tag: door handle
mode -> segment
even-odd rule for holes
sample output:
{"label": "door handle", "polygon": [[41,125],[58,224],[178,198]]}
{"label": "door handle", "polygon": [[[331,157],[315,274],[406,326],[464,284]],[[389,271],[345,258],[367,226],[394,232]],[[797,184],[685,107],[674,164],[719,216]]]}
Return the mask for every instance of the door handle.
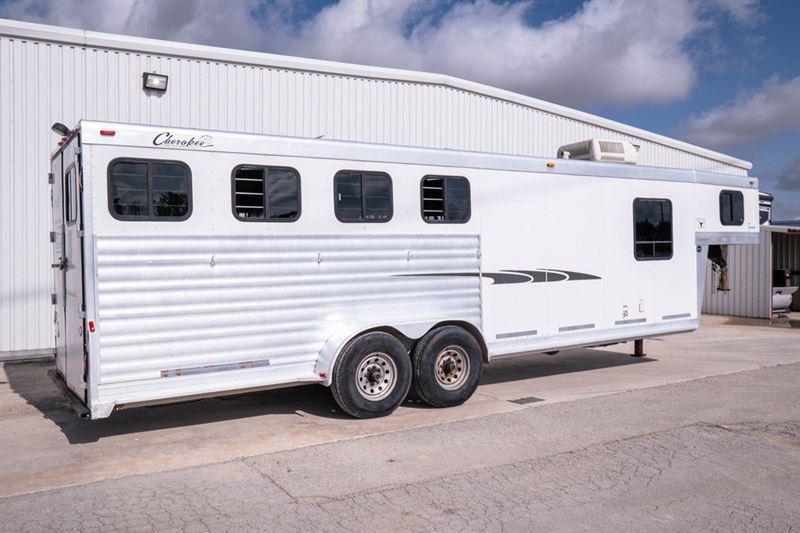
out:
{"label": "door handle", "polygon": [[61,270],[66,270],[67,266],[67,259],[64,257],[60,257],[58,262],[56,263],[51,264],[51,268],[57,268]]}

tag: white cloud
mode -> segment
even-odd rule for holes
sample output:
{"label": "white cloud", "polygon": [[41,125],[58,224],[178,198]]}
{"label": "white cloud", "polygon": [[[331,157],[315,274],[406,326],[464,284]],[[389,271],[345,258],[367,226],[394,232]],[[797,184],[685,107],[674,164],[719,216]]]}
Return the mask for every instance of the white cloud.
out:
{"label": "white cloud", "polygon": [[593,0],[586,3],[573,15],[534,26],[526,24],[525,13],[536,6],[528,2],[502,3],[481,0],[451,4],[444,13],[437,13],[431,3],[419,1],[398,2],[344,0],[323,10],[305,24],[295,38],[275,45],[284,52],[301,55],[446,73],[562,103],[583,105],[610,104],[631,106],[642,103],[661,103],[685,97],[695,81],[695,69],[684,45],[702,25],[695,4],[681,1],[652,3],[617,0]]}
{"label": "white cloud", "polygon": [[[264,41],[264,30],[252,15],[261,5],[258,0],[177,0],[169,1],[147,0],[11,0],[0,5],[0,17],[121,34],[239,48],[260,49]],[[275,4],[269,13],[284,15],[288,11],[280,4]]]}
{"label": "white cloud", "polygon": [[762,141],[789,131],[800,129],[800,76],[782,83],[776,76],[766,81],[759,89],[740,93],[733,101],[713,109],[699,116],[691,118],[685,128],[685,136],[691,141],[704,146],[719,148],[740,145]]}
{"label": "white cloud", "polygon": [[758,0],[709,0],[713,6],[726,12],[737,22],[745,26],[751,26],[759,24],[764,21],[765,17]]}
{"label": "white cloud", "polygon": [[[298,22],[291,11],[303,7],[288,0],[245,0],[226,2],[215,0],[177,0],[169,2],[122,0],[111,2],[68,0],[11,0],[0,6],[0,16],[120,33],[269,51],[303,56],[446,73],[569,105],[588,106],[612,104],[626,106],[668,102],[688,96],[697,76],[690,49],[691,40],[711,24],[710,4],[686,0],[651,2],[631,0],[589,0],[570,16],[530,25],[525,14],[536,15],[536,5],[530,2],[498,3],[487,0],[472,0],[439,4],[425,0],[341,0]],[[738,20],[754,13],[755,0],[717,0],[722,9]]]}

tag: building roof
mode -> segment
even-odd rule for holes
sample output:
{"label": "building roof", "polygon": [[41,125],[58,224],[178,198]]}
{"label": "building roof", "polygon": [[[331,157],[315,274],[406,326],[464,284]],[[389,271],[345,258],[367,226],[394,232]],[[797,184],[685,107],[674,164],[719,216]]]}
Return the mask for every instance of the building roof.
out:
{"label": "building roof", "polygon": [[520,94],[447,75],[344,63],[193,44],[89,31],[55,26],[0,19],[0,35],[12,38],[70,44],[76,46],[163,55],[203,61],[211,61],[289,70],[442,86],[465,91],[539,110],[555,115],[629,135],[746,170],[753,168],[751,163],[734,157],[588,113]]}

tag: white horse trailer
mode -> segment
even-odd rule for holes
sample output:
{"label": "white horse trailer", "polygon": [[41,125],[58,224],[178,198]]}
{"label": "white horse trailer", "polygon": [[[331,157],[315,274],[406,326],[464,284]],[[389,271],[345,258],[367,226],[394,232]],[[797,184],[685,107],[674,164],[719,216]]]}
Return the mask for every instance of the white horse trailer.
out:
{"label": "white horse trailer", "polygon": [[607,344],[697,329],[708,245],[758,242],[758,184],[755,178],[612,163],[550,159],[84,121],[66,136],[52,158],[57,376],[90,418],[104,418],[117,408],[305,383],[329,385],[342,409],[358,418],[389,414],[405,399],[410,388],[432,406],[452,406],[468,400],[478,384],[482,364],[504,356]]}

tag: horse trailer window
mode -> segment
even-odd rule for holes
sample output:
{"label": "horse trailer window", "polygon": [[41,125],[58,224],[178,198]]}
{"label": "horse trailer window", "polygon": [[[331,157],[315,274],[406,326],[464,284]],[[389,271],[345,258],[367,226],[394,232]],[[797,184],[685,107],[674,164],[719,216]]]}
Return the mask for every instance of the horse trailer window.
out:
{"label": "horse trailer window", "polygon": [[116,159],[109,166],[109,208],[113,217],[122,220],[167,220],[178,221],[187,219],[191,213],[191,174],[188,166],[181,162],[131,159]]}
{"label": "horse trailer window", "polygon": [[342,222],[388,222],[393,215],[392,190],[392,184],[390,176],[384,173],[348,171],[339,171],[334,178],[335,214],[338,220]]}
{"label": "horse trailer window", "polygon": [[722,225],[743,225],[744,221],[744,202],[742,192],[738,191],[723,190],[720,194],[720,218]]}
{"label": "horse trailer window", "polygon": [[425,222],[432,223],[466,223],[471,217],[470,193],[470,186],[468,181],[465,177],[443,176],[425,176],[421,183],[421,201],[422,217]]}
{"label": "horse trailer window", "polygon": [[300,175],[295,169],[284,167],[270,167],[244,166],[235,167],[233,174],[233,213],[239,220],[249,221],[290,222],[298,220],[300,213]]}
{"label": "horse trailer window", "polygon": [[673,254],[672,221],[672,205],[670,200],[662,199],[640,199],[636,198],[633,205],[634,225],[634,248],[635,258],[640,261],[649,260],[669,260]]}

